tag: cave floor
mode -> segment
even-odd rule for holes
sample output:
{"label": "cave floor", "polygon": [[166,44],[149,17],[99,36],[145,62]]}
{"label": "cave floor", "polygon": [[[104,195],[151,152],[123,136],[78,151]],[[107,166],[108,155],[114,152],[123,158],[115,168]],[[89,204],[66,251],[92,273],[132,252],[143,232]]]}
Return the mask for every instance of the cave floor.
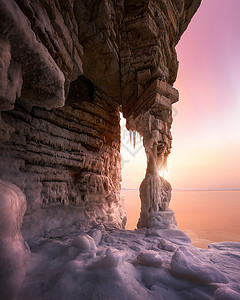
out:
{"label": "cave floor", "polygon": [[192,246],[189,238],[184,232],[177,229],[144,228],[139,230],[107,230],[101,225],[96,225],[86,230],[80,228],[56,229],[48,236],[44,238],[36,238],[29,241],[27,274],[21,290],[17,298],[18,300],[35,299],[62,299],[66,300],[83,299],[175,299],[240,299],[240,243],[226,242],[210,244],[210,249],[200,249]]}

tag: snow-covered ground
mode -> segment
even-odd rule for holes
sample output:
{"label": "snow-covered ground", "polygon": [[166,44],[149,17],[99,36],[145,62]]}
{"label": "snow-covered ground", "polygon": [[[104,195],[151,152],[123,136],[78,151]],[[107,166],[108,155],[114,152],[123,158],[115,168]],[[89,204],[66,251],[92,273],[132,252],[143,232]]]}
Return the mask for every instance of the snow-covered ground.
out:
{"label": "snow-covered ground", "polygon": [[[161,217],[155,219],[151,228],[144,228],[132,231],[126,230],[108,230],[101,224],[93,224],[83,228],[80,222],[71,227],[59,228],[52,230],[44,237],[36,237],[24,243],[20,230],[23,214],[26,208],[25,198],[21,191],[13,185],[0,181],[1,191],[0,197],[2,208],[0,214],[0,299],[7,300],[83,300],[87,299],[106,300],[165,299],[169,300],[180,299],[184,300],[193,299],[240,300],[240,243],[228,242],[210,244],[210,249],[200,249],[192,246],[189,237],[174,224],[168,224],[166,221],[173,216],[171,211],[165,211]],[[27,260],[26,276],[21,287],[25,272],[25,264]]]}
{"label": "snow-covered ground", "polygon": [[124,230],[106,231],[102,225],[96,225],[86,233],[76,228],[68,231],[57,231],[47,238],[39,238],[31,241],[27,274],[21,290],[17,298],[22,300],[31,299],[61,300],[88,299],[120,299],[208,299],[240,299],[240,243],[227,242],[211,244],[209,250],[198,249],[191,245],[188,236],[183,232],[177,229],[161,229],[155,228],[130,231]]}

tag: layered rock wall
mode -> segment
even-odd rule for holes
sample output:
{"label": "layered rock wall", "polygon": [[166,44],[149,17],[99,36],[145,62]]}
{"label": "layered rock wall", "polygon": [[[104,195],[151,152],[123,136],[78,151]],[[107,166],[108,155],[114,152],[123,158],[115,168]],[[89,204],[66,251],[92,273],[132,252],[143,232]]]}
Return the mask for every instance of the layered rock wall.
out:
{"label": "layered rock wall", "polygon": [[152,0],[140,1],[131,0],[124,3],[125,12],[121,27],[120,53],[121,71],[122,103],[124,116],[127,118],[127,127],[130,131],[137,132],[143,137],[143,143],[147,157],[147,166],[146,175],[140,187],[141,211],[138,227],[149,227],[156,215],[163,210],[168,210],[168,205],[171,198],[171,185],[165,180],[159,176],[159,171],[166,168],[168,155],[171,151],[172,139],[171,133],[172,115],[172,104],[178,101],[178,91],[172,87],[177,75],[178,63],[175,47],[191,15],[193,9],[199,5],[199,1],[188,2],[180,1],[158,1]]}
{"label": "layered rock wall", "polygon": [[[128,117],[133,113],[135,117],[139,114],[147,110],[152,104],[148,97],[156,88],[156,81],[161,81],[170,85],[168,94],[171,94],[171,87],[176,79],[178,66],[177,57],[175,47],[187,25],[200,4],[198,0],[194,1],[172,0],[173,1],[157,0],[148,0],[140,1],[134,0],[124,1],[124,16],[120,28],[120,51],[121,73],[122,103],[124,116]],[[172,104],[178,100],[178,96],[175,92],[172,98]],[[160,95],[166,96],[166,91],[161,91]]]}
{"label": "layered rock wall", "polygon": [[[101,222],[119,227],[123,226],[125,219],[122,202],[119,195],[121,175],[120,164],[120,140],[119,109],[127,119],[129,129],[138,131],[143,137],[148,159],[147,173],[156,176],[156,170],[164,165],[171,148],[171,136],[170,131],[172,119],[171,110],[172,104],[178,100],[178,93],[172,86],[176,77],[178,64],[175,49],[177,43],[199,5],[201,0],[146,0],[142,1],[130,0],[84,0],[50,1],[0,0],[0,113],[0,158],[0,177],[18,185],[25,193],[27,197],[28,207],[24,222],[26,230],[31,224],[35,224],[41,234],[59,226],[63,219],[68,220],[67,216],[76,214],[76,218],[69,221],[66,226],[78,221]],[[156,196],[152,201],[157,207],[170,200],[156,202]],[[145,129],[138,125],[143,118]],[[50,220],[42,224],[43,219]]]}
{"label": "layered rock wall", "polygon": [[23,190],[27,197],[28,205],[26,216],[37,214],[39,210],[62,206],[69,206],[81,208],[89,215],[89,219],[106,223],[114,223],[121,228],[124,215],[120,194],[121,169],[120,162],[120,141],[119,114],[116,103],[112,99],[96,88],[84,76],[75,81],[71,85],[69,94],[64,107],[50,110],[38,107],[28,108],[19,99],[15,104],[14,110],[2,113],[3,120],[15,130],[10,139],[2,147],[0,151],[0,174],[1,178],[15,183]]}

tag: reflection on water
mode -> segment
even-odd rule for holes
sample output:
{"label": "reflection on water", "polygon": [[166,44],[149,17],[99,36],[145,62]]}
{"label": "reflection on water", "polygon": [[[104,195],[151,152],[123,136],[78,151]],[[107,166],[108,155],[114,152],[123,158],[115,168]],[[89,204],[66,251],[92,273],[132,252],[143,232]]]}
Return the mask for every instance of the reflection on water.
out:
{"label": "reflection on water", "polygon": [[[207,245],[212,242],[229,241],[235,241],[240,242],[240,191],[172,191],[172,199],[170,203],[170,208],[174,211],[177,220],[178,228],[186,232],[192,240],[193,245],[203,248],[207,248]],[[139,191],[133,190],[126,191],[121,191],[125,198],[125,207],[127,214],[128,221],[127,219],[126,229],[135,229],[139,217],[140,209]]]}

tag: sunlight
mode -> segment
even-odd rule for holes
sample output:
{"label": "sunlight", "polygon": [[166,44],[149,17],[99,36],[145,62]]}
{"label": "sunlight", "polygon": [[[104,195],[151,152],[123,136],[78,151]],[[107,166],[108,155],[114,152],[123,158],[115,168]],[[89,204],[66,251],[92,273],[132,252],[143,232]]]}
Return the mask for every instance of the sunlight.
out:
{"label": "sunlight", "polygon": [[167,172],[165,169],[161,169],[160,171],[159,169],[159,175],[163,178],[165,178],[165,176]]}
{"label": "sunlight", "polygon": [[139,136],[135,135],[135,145],[132,142],[134,141],[134,137],[130,134],[126,127],[126,121],[120,113],[121,121],[120,119],[121,131],[121,148],[122,170],[122,188],[129,189],[138,189],[145,175],[146,167],[146,156],[145,151],[143,146],[143,142]]}

